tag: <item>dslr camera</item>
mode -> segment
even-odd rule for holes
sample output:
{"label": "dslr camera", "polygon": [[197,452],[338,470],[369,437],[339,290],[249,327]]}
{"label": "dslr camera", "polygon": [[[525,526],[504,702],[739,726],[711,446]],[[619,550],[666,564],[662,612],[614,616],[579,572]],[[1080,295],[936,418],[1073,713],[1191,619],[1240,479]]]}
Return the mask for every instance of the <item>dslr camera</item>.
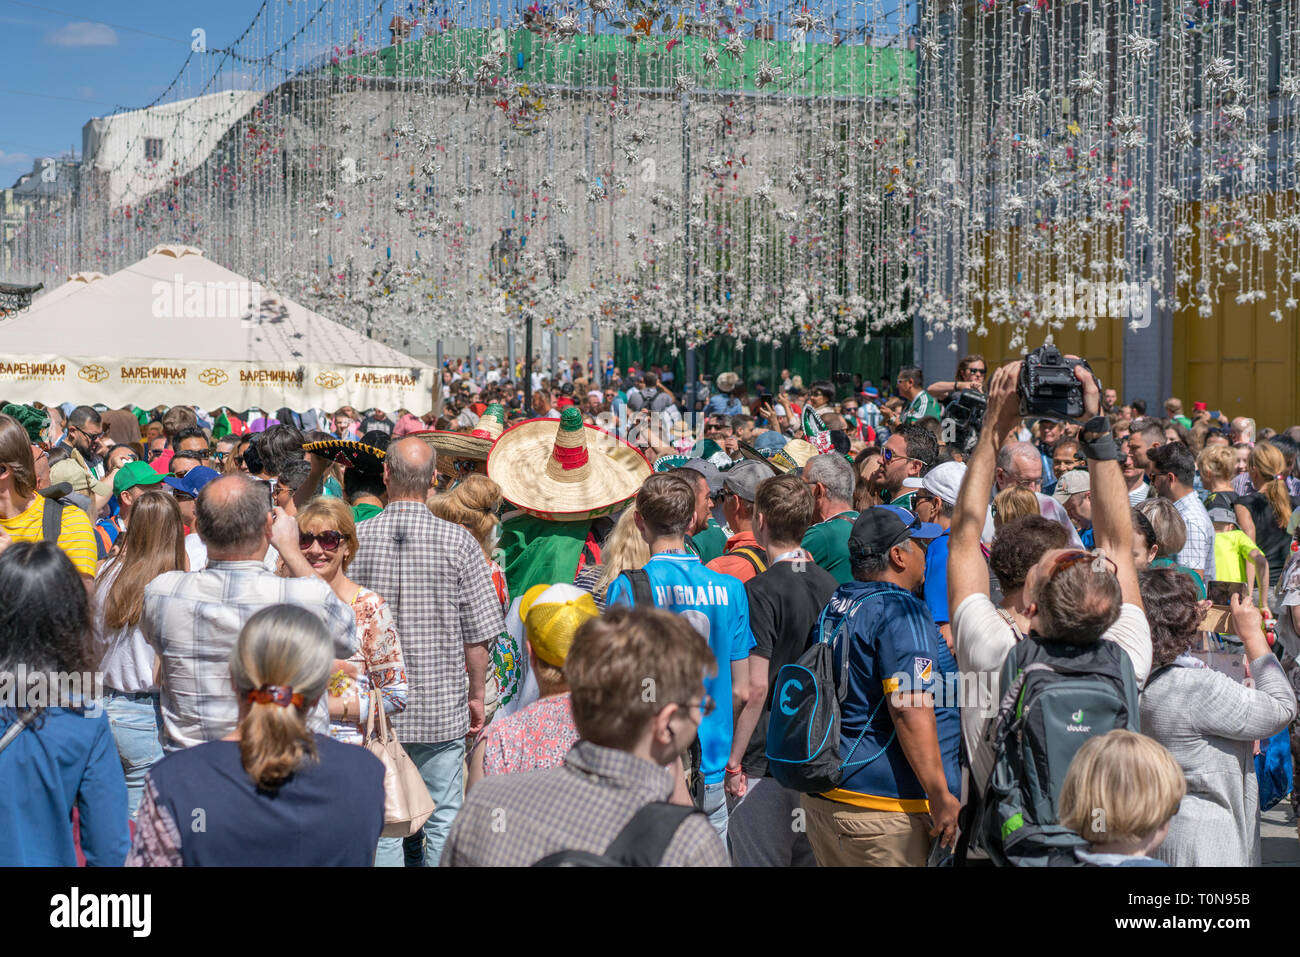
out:
{"label": "dslr camera", "polygon": [[[1043,345],[1025,355],[1017,384],[1021,416],[1042,416],[1071,420],[1080,418],[1084,412],[1082,383],[1075,376],[1074,367],[1081,365],[1091,373],[1091,369],[1086,360],[1067,358],[1053,345]],[[1100,390],[1100,385],[1094,374],[1093,379]]]}
{"label": "dslr camera", "polygon": [[988,399],[984,393],[970,388],[952,392],[943,411],[940,424],[945,444],[965,454],[970,453],[976,444],[985,417]]}

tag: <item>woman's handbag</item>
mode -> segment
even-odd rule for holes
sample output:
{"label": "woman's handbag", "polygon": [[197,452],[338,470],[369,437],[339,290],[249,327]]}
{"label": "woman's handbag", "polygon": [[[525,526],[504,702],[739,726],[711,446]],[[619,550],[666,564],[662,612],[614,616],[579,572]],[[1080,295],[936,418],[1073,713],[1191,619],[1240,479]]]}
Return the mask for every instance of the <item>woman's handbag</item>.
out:
{"label": "woman's handbag", "polygon": [[436,808],[422,776],[397,739],[384,711],[381,694],[375,692],[365,728],[365,747],[383,763],[385,771],[384,782],[384,826],[381,837],[406,837],[416,835]]}

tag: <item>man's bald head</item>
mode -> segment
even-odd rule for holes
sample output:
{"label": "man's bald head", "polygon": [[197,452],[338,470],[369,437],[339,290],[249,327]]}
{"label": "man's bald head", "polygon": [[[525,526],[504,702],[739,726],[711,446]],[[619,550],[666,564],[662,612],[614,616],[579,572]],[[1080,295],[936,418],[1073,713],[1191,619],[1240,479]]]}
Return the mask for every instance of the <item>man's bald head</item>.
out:
{"label": "man's bald head", "polygon": [[392,442],[387,449],[384,468],[384,479],[390,502],[403,500],[425,502],[433,485],[436,461],[436,451],[419,437],[407,437]]}
{"label": "man's bald head", "polygon": [[196,530],[213,557],[261,550],[258,558],[265,553],[269,540],[268,518],[273,506],[268,484],[241,473],[221,477],[208,483],[200,493],[196,505]]}

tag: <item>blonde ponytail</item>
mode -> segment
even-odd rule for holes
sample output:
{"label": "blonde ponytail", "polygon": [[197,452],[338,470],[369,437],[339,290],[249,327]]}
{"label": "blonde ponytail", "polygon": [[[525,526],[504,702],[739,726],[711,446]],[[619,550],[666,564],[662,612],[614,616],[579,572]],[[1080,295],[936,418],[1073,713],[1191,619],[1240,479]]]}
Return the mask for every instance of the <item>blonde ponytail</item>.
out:
{"label": "blonde ponytail", "polygon": [[273,790],[283,784],[299,767],[316,756],[314,737],[306,724],[306,715],[324,692],[333,656],[332,642],[321,620],[307,609],[289,605],[273,605],[258,612],[245,624],[230,658],[231,673],[239,699],[249,701],[249,707],[239,725],[241,759],[244,768],[259,790]]}
{"label": "blonde ponytail", "polygon": [[1285,455],[1277,447],[1267,443],[1260,443],[1253,448],[1248,459],[1248,466],[1251,472],[1263,477],[1273,476],[1259,490],[1269,502],[1276,514],[1278,527],[1285,529],[1289,522],[1292,510],[1284,473],[1286,469]]}

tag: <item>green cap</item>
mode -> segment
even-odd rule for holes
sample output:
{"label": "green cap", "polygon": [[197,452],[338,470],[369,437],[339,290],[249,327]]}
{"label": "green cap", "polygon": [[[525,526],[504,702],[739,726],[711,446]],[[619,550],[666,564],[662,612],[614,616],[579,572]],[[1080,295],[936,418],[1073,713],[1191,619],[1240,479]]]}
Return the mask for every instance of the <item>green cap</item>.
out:
{"label": "green cap", "polygon": [[132,461],[123,466],[116,472],[113,483],[114,493],[119,494],[124,491],[142,485],[155,485],[163,482],[164,477],[153,469],[148,463],[140,461]]}

